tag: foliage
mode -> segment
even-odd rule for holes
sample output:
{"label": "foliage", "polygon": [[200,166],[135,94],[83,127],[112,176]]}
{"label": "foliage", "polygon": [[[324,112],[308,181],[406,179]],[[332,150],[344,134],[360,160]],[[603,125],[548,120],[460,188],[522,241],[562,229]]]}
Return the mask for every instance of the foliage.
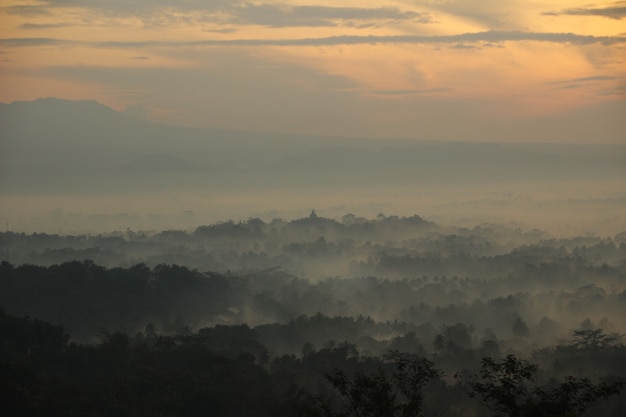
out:
{"label": "foliage", "polygon": [[344,411],[334,412],[326,404],[322,408],[326,416],[385,417],[420,417],[423,407],[423,400],[422,390],[429,381],[438,378],[441,374],[428,359],[407,353],[392,352],[384,356],[385,361],[393,366],[390,373],[382,367],[376,372],[369,374],[358,372],[350,379],[343,370],[337,369],[326,375],[327,379],[340,394],[346,399],[348,404]]}
{"label": "foliage", "polygon": [[574,339],[572,344],[575,346],[582,349],[589,349],[602,350],[619,343],[622,337],[622,336],[616,333],[610,334],[605,333],[602,328],[597,328],[593,329],[580,329],[573,332]]}
{"label": "foliage", "polygon": [[6,411],[13,416],[45,416],[64,415],[99,416],[116,415],[221,416],[400,417],[415,417],[427,415],[457,416],[467,414],[486,416],[464,394],[460,387],[487,406],[498,416],[570,417],[579,415],[600,401],[604,416],[621,416],[620,404],[606,409],[607,400],[619,393],[625,384],[619,378],[606,378],[594,383],[589,378],[569,376],[560,383],[552,380],[537,386],[538,366],[510,355],[500,362],[487,357],[482,362],[482,372],[465,378],[459,377],[460,385],[449,385],[442,379],[443,373],[434,362],[417,354],[393,351],[381,356],[361,356],[355,345],[347,343],[330,343],[318,350],[308,343],[302,350],[302,356],[288,355],[268,359],[266,348],[256,340],[255,330],[244,326],[219,326],[176,336],[159,335],[151,325],[136,335],[102,331],[98,342],[91,344],[70,343],[62,327],[37,320],[13,317],[0,310],[0,398]]}
{"label": "foliage", "polygon": [[466,380],[457,373],[456,378],[472,398],[478,398],[481,403],[495,413],[495,417],[572,417],[579,416],[588,409],[602,400],[620,393],[624,386],[624,380],[602,381],[596,384],[592,383],[588,378],[580,378],[569,376],[561,383],[554,383],[543,386],[534,385],[536,377],[538,366],[518,358],[514,355],[508,355],[503,361],[497,362],[488,357],[482,360],[482,371],[477,375],[472,375]]}
{"label": "foliage", "polygon": [[[616,396],[622,386],[618,379],[599,379],[600,375],[626,376],[626,348],[621,342],[621,318],[626,312],[626,244],[593,237],[541,240],[541,235],[491,227],[442,229],[420,219],[383,216],[374,221],[348,216],[343,223],[312,216],[291,222],[251,220],[200,228],[194,233],[170,231],[155,235],[129,232],[108,236],[59,236],[0,233],[0,304],[12,317],[0,313],[0,400],[18,410],[11,415],[193,415],[352,416],[359,415],[402,416],[432,415],[454,417],[462,415],[573,416],[590,409],[603,416],[622,417],[626,395]],[[531,352],[533,364],[513,357],[501,358],[499,352]],[[442,376],[463,369],[459,386]],[[464,389],[492,409],[485,408],[465,394]],[[391,348],[402,353],[382,356]]]}

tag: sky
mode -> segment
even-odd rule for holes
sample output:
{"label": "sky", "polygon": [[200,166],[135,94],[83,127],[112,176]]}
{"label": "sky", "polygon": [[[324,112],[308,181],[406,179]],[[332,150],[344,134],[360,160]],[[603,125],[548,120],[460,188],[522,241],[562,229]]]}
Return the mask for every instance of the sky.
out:
{"label": "sky", "polygon": [[129,115],[172,124],[259,131],[390,138],[450,140],[625,143],[626,120],[626,1],[436,0],[413,1],[321,0],[284,1],[192,0],[167,1],[159,0],[3,0],[0,6],[0,103],[49,97],[97,101]]}

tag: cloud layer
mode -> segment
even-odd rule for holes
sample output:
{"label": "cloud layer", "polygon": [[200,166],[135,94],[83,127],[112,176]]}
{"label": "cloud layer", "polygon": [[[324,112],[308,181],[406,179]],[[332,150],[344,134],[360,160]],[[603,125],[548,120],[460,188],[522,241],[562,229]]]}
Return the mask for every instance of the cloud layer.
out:
{"label": "cloud layer", "polygon": [[582,16],[596,16],[619,20],[626,17],[626,2],[617,2],[614,6],[599,8],[570,8],[557,11],[546,12],[543,14],[557,16],[561,15]]}
{"label": "cloud layer", "polygon": [[[462,139],[466,136],[507,139],[505,123],[523,121],[530,139],[553,136],[555,140],[569,140],[557,127],[568,117],[596,117],[593,109],[603,107],[625,109],[626,37],[622,26],[626,2],[601,2],[591,7],[582,0],[569,1],[566,9],[557,1],[538,3],[525,0],[468,2],[451,0],[429,1],[398,0],[386,2],[339,0],[246,1],[155,0],[121,1],[44,0],[37,3],[7,0],[0,9],[0,75],[8,86],[0,91],[0,101],[6,102],[48,96],[98,100],[119,109],[142,109],[132,113],[166,122],[234,128],[292,131],[331,134]],[[615,141],[622,136],[622,121],[600,124],[602,140]],[[555,123],[545,132],[546,120]],[[586,140],[581,132],[575,140]]]}

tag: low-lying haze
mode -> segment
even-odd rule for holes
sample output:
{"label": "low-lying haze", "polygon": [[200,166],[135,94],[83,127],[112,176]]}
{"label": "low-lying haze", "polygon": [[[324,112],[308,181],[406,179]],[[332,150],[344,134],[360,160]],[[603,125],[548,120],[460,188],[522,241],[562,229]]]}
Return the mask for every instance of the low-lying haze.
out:
{"label": "low-lying haze", "polygon": [[4,0],[0,6],[0,335],[0,385],[6,389],[8,415],[168,415],[325,416],[366,414],[471,416],[556,414],[621,417],[626,403],[626,70],[625,1],[439,0],[272,0],[160,1]]}
{"label": "low-lying haze", "polygon": [[0,106],[0,121],[3,125],[0,220],[9,231],[78,233],[133,229],[138,230],[188,229],[213,222],[258,217],[268,221],[274,218],[296,219],[315,209],[324,216],[337,218],[349,212],[370,217],[382,214],[411,215],[417,213],[430,219],[446,223],[473,225],[485,222],[517,222],[527,228],[541,228],[560,235],[593,233],[610,236],[626,228],[625,200],[626,146],[615,144],[476,143],[304,136],[168,126],[131,118],[97,103],[47,99]]}

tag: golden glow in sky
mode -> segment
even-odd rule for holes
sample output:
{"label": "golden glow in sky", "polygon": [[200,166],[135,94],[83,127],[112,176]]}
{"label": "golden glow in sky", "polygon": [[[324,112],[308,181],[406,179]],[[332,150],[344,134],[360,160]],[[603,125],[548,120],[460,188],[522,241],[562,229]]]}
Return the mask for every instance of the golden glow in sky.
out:
{"label": "golden glow in sky", "polygon": [[485,1],[455,0],[397,1],[262,1],[62,0],[23,1],[5,0],[0,7],[0,102],[51,97],[96,100],[133,115],[171,123],[241,129],[363,136],[473,140],[624,141],[626,107],[626,1]]}

